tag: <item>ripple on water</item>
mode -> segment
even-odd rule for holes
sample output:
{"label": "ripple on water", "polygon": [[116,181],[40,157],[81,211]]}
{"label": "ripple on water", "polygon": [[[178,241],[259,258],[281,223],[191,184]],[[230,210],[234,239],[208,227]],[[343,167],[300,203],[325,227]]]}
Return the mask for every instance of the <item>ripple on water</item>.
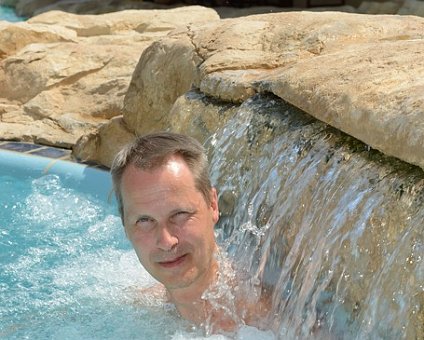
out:
{"label": "ripple on water", "polygon": [[[161,300],[140,303],[138,296],[140,288],[151,286],[155,281],[141,266],[129,243],[125,238],[120,219],[116,214],[116,207],[100,202],[93,197],[64,186],[60,178],[55,175],[46,175],[39,178],[19,179],[0,175],[0,204],[1,208],[0,251],[0,311],[2,318],[0,326],[0,338],[11,339],[33,338],[114,339],[118,338],[169,339],[203,339],[202,331],[192,327],[178,317],[176,311]],[[260,331],[243,327],[236,336],[241,339],[253,339]],[[213,339],[230,339],[221,334]]]}

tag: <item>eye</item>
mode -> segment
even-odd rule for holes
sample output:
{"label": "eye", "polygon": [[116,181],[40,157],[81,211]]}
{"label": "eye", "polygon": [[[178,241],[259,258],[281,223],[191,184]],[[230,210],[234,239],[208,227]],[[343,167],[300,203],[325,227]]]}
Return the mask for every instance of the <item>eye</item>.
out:
{"label": "eye", "polygon": [[144,231],[148,231],[154,228],[155,222],[153,218],[146,216],[142,216],[137,219],[136,223],[135,223],[137,227]]}
{"label": "eye", "polygon": [[177,224],[182,224],[188,220],[190,218],[193,213],[189,211],[185,211],[183,210],[177,212],[171,216],[171,222]]}

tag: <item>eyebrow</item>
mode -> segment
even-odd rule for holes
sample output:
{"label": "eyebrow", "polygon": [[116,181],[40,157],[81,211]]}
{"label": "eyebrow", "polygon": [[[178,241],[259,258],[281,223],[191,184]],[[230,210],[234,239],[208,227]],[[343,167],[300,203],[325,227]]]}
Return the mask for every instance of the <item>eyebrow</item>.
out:
{"label": "eyebrow", "polygon": [[[190,213],[194,213],[198,210],[194,207],[184,206],[180,207],[179,207],[172,209],[173,210],[169,211],[168,216],[171,216],[177,213],[182,211],[186,211]],[[125,214],[132,220],[134,220],[134,222],[141,218],[150,218],[154,220],[156,220],[154,217],[148,214],[143,213],[127,214],[129,213]],[[134,216],[134,218],[131,217]]]}
{"label": "eyebrow", "polygon": [[182,211],[186,211],[190,213],[193,213],[197,211],[198,210],[193,207],[189,207],[185,206],[186,207],[181,207],[171,210],[169,215],[173,215],[174,214]]}

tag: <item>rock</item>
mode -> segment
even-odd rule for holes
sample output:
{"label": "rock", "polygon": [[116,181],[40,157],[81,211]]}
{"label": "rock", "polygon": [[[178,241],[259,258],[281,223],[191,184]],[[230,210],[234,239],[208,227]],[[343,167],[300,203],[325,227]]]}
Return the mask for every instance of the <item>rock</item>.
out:
{"label": "rock", "polygon": [[19,110],[10,112],[1,115],[0,124],[0,134],[3,140],[17,140],[61,147],[66,148],[70,148],[75,142],[74,136],[62,130],[54,120],[46,119],[35,120],[30,117],[23,114]]}
{"label": "rock", "polygon": [[[105,47],[86,44],[70,43],[66,44],[32,44],[27,47],[14,56],[6,59],[3,63],[4,73],[0,80],[0,86],[2,89],[2,96],[10,100],[18,100],[23,103],[25,103],[44,91],[59,87],[76,81],[91,73],[95,73],[105,67],[113,59],[113,50],[112,46]],[[22,79],[27,80],[22,83]]]}
{"label": "rock", "polygon": [[10,101],[4,99],[0,99],[0,118],[2,114],[19,110],[20,107],[19,103]]}
{"label": "rock", "polygon": [[423,148],[419,142],[423,138],[422,122],[424,67],[419,56],[423,55],[424,19],[417,17],[385,16],[371,16],[330,12],[319,13],[305,12],[293,12],[253,16],[215,22],[199,26],[192,26],[186,31],[173,32],[166,38],[155,43],[144,52],[135,71],[124,104],[124,121],[139,134],[169,126],[172,117],[169,113],[176,99],[193,86],[210,96],[230,102],[241,102],[258,92],[272,92],[316,117],[344,131],[387,154],[424,167]]}
{"label": "rock", "polygon": [[234,114],[235,110],[238,106],[215,100],[206,96],[202,93],[197,91],[190,91],[178,98],[172,108],[169,115],[169,125],[162,128],[182,133],[186,133],[200,141],[204,144],[208,138],[224,125]]}
{"label": "rock", "polygon": [[130,9],[167,9],[179,7],[184,5],[181,1],[174,4],[158,3],[154,3],[149,1],[135,0],[122,0],[118,1],[112,0],[65,0],[15,0],[13,6],[15,7],[18,14],[25,17],[29,17],[51,11],[62,11],[80,14],[100,14],[113,12],[117,12]]}
{"label": "rock", "polygon": [[[417,56],[424,55],[424,44],[422,39],[381,41],[377,50],[374,44],[362,44],[358,46],[352,46],[338,53],[334,53],[302,61],[281,70],[274,75],[269,75],[263,79],[262,90],[274,93],[319,119],[351,135],[388,155],[394,156],[424,168],[423,150],[424,128],[424,59]],[[323,70],[322,65],[332,65]]]}
{"label": "rock", "polygon": [[[20,112],[35,121],[51,120],[60,130],[73,135],[73,144],[83,133],[90,133],[113,117],[123,114],[124,125],[137,134],[178,125],[173,122],[179,111],[173,107],[179,97],[184,95],[194,87],[202,93],[222,101],[239,104],[259,92],[272,92],[303,109],[315,117],[335,126],[389,155],[424,167],[419,142],[422,137],[421,121],[423,68],[420,57],[424,30],[423,18],[411,16],[375,16],[330,12],[284,12],[221,20],[213,10],[194,6],[162,11],[127,11],[96,16],[81,16],[59,12],[44,13],[24,24],[0,24],[4,39],[3,58],[0,64],[0,83],[3,113]],[[7,38],[11,31],[23,36],[18,45]],[[403,7],[418,8],[412,0]]]}
{"label": "rock", "polygon": [[24,47],[32,43],[74,42],[75,42],[76,34],[72,31],[60,26],[51,26],[40,24],[30,25],[26,23],[8,23],[0,20],[0,60],[15,53],[16,53]]}
{"label": "rock", "polygon": [[[207,98],[203,94],[196,91],[190,91],[178,98],[173,106],[166,124],[160,125],[158,122],[154,130],[169,130],[188,134],[192,136],[203,143],[214,133],[226,123],[229,118],[233,116],[234,111],[237,106],[223,102],[215,101]],[[96,132],[81,137],[73,148],[73,153],[78,159],[97,162],[108,167],[111,166],[114,156],[120,149],[124,145],[134,138],[134,133],[132,128],[127,125],[121,115],[112,119],[108,122],[100,127]]]}
{"label": "rock", "polygon": [[181,25],[186,25],[192,23],[201,23],[220,20],[218,14],[212,9],[203,8],[198,6],[185,7],[167,10],[129,10],[99,15],[79,15],[57,11],[52,11],[41,14],[27,21],[31,24],[46,24],[53,25],[58,24],[76,32],[78,36],[89,36],[119,34],[126,33],[133,31],[139,33],[157,33],[161,36]]}
{"label": "rock", "polygon": [[[195,6],[159,12],[139,11],[127,11],[96,16],[80,16],[59,12],[46,13],[33,18],[26,23],[12,24],[0,24],[0,35],[6,43],[1,46],[4,59],[0,61],[0,109],[4,116],[0,126],[14,131],[2,134],[2,139],[43,140],[46,144],[70,147],[84,134],[89,134],[113,117],[121,114],[124,98],[133,72],[143,50],[156,40],[180,25],[186,26],[191,23],[218,20],[218,15],[212,10]],[[21,128],[22,121],[31,121],[31,128],[26,130]],[[63,143],[59,140],[63,133]],[[11,112],[6,121],[4,117]]]}
{"label": "rock", "polygon": [[125,98],[124,107],[124,119],[127,125],[136,133],[141,134],[167,125],[168,114],[172,106],[177,98],[189,90],[198,76],[197,66],[201,61],[197,55],[193,45],[188,36],[180,36],[168,39],[165,39],[160,42],[155,42],[145,50],[134,72],[130,87]]}
{"label": "rock", "polygon": [[124,145],[130,142],[134,138],[134,134],[128,130],[121,116],[112,118],[107,124],[102,126],[96,131],[90,134],[83,135],[73,148],[73,153],[78,156],[78,158],[84,161],[90,161],[105,165],[109,167],[111,166],[114,156],[120,149]]}
{"label": "rock", "polygon": [[[0,74],[0,86],[3,90],[2,95],[8,100],[22,103],[23,114],[36,120],[48,119],[53,121],[60,132],[66,132],[67,147],[73,145],[80,136],[90,132],[113,116],[120,114],[124,95],[127,89],[129,80],[139,54],[140,45],[134,44],[130,46],[126,45],[116,48],[119,44],[106,45],[93,43],[87,44],[69,43],[65,45],[57,44],[32,44],[13,57],[8,58],[4,61],[5,67],[5,72]],[[55,139],[47,143],[52,144],[57,143]],[[54,136],[50,132],[47,136]],[[20,80],[27,79],[26,83]]]}

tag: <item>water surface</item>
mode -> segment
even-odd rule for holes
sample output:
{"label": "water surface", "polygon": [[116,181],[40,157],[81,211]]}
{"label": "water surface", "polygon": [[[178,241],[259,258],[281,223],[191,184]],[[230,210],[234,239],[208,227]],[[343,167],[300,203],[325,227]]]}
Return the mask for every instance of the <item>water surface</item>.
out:
{"label": "water surface", "polygon": [[424,336],[424,228],[424,175],[421,169],[383,155],[364,144],[320,122],[274,96],[258,95],[244,102],[224,125],[209,137],[208,142],[213,171],[212,180],[219,187],[222,216],[220,221],[221,241],[241,269],[251,273],[251,289],[259,294],[268,294],[271,290],[274,331],[283,339],[313,339],[320,338],[353,339],[417,339]]}
{"label": "water surface", "polygon": [[[173,306],[160,299],[140,293],[140,289],[151,286],[155,282],[142,267],[124,234],[116,206],[103,201],[93,194],[83,193],[69,185],[71,181],[54,174],[46,174],[39,177],[11,175],[10,170],[3,174],[0,169],[0,322],[0,338],[5,339],[172,339],[203,339],[203,330],[195,328],[180,318]],[[249,339],[255,338],[272,339],[271,334],[249,327],[244,327],[230,338]],[[213,339],[229,339],[223,335],[215,335]]]}

